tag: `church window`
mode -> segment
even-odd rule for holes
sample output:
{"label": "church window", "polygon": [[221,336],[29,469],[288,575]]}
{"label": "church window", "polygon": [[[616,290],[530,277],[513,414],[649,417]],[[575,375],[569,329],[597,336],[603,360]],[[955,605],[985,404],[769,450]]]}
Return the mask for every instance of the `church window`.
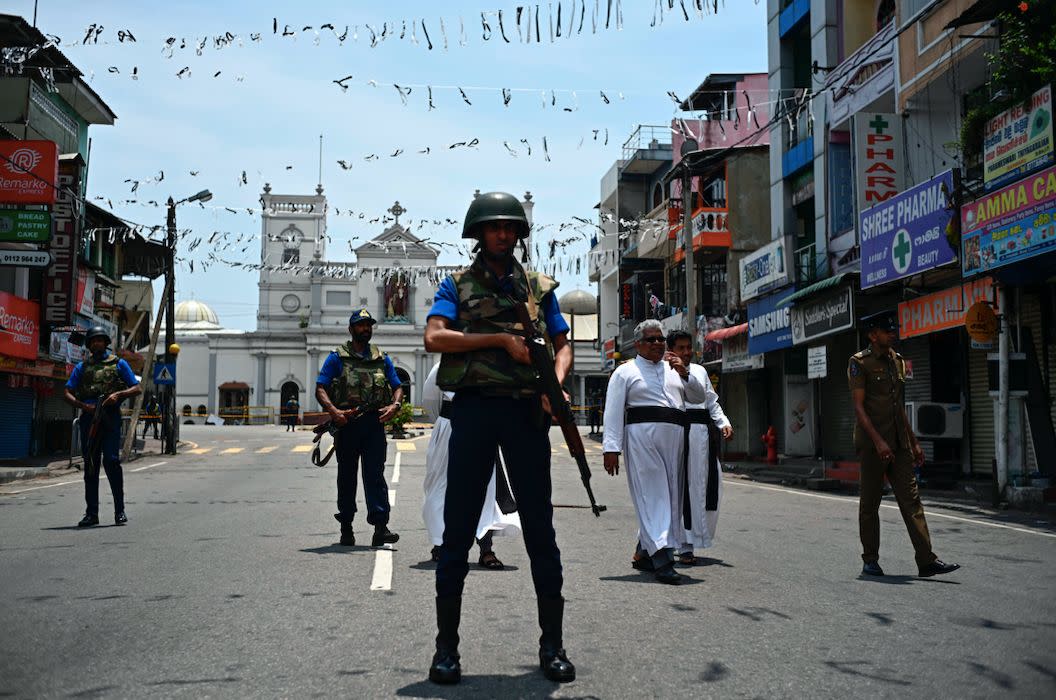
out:
{"label": "church window", "polygon": [[299,247],[287,247],[283,249],[282,264],[299,264]]}

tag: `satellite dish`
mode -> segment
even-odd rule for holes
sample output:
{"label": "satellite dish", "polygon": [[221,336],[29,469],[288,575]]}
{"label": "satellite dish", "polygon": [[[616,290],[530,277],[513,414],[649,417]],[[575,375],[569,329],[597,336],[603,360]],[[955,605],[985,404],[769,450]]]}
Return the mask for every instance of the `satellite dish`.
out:
{"label": "satellite dish", "polygon": [[683,158],[691,153],[699,150],[699,144],[694,138],[686,138],[683,142],[680,148],[680,154]]}

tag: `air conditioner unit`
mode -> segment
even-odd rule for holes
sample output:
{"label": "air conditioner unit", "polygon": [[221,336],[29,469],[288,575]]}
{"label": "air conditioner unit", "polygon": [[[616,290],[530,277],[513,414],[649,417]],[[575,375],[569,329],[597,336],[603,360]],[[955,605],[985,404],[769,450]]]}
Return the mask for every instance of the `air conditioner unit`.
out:
{"label": "air conditioner unit", "polygon": [[907,402],[905,407],[910,426],[917,437],[923,439],[959,439],[963,437],[964,411],[962,405],[958,404],[923,402]]}

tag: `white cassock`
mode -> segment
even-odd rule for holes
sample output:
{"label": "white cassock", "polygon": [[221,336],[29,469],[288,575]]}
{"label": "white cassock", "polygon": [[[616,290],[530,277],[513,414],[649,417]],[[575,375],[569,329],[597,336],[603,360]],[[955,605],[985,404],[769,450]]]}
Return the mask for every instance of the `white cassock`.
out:
{"label": "white cassock", "polygon": [[661,549],[679,547],[683,538],[681,482],[683,459],[684,427],[673,423],[641,423],[625,424],[625,410],[634,407],[658,407],[685,411],[685,400],[705,401],[705,388],[693,373],[686,382],[664,361],[654,363],[638,355],[633,361],[622,364],[611,375],[608,385],[604,423],[603,451],[623,453],[630,493],[639,520],[639,538],[642,548],[652,555]]}
{"label": "white cassock", "polygon": [[[721,467],[714,472],[717,490],[716,506],[714,510],[706,510],[706,496],[709,483],[710,446],[707,425],[693,422],[690,427],[688,468],[692,529],[684,531],[680,551],[692,551],[694,547],[706,548],[712,545],[718,518],[718,502],[721,498]],[[686,402],[687,412],[695,409],[706,410],[718,429],[732,425],[718,402],[718,396],[703,365],[691,364],[690,371],[705,388],[705,401],[697,403]]]}
{"label": "white cassock", "polygon": [[[432,545],[437,546],[442,544],[444,528],[444,502],[446,491],[448,467],[448,444],[451,433],[451,421],[439,415],[443,400],[452,400],[453,392],[441,392],[435,381],[439,365],[434,365],[426,379],[422,396],[423,406],[438,416],[435,423],[426,454],[426,474],[424,480],[425,497],[422,509],[422,514]],[[491,530],[499,534],[517,535],[520,531],[520,519],[517,512],[503,514],[496,500],[496,477],[494,472],[488,485],[483,508],[475,535],[478,540]]]}

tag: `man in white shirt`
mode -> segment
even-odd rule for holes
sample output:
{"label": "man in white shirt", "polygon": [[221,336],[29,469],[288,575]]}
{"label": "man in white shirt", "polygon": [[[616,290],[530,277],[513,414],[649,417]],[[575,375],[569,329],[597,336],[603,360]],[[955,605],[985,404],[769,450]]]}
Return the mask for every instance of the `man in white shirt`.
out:
{"label": "man in white shirt", "polygon": [[683,531],[684,536],[678,551],[678,559],[681,564],[691,565],[695,563],[694,547],[706,548],[712,544],[717,523],[721,493],[721,468],[718,457],[720,433],[722,439],[729,440],[733,435],[732,425],[718,402],[718,396],[703,365],[692,364],[693,349],[691,335],[684,331],[674,331],[667,335],[667,348],[678,356],[705,388],[706,398],[702,403],[686,402],[687,415],[690,425],[688,467],[688,476],[692,527]]}
{"label": "man in white shirt", "polygon": [[605,470],[611,475],[619,474],[619,453],[625,453],[630,494],[639,520],[639,548],[648,558],[636,553],[634,568],[654,571],[657,581],[668,584],[680,584],[682,577],[674,571],[674,548],[681,544],[685,528],[691,527],[687,476],[684,462],[687,419],[685,409],[686,401],[701,402],[706,400],[705,387],[676,354],[666,351],[663,328],[659,321],[650,319],[638,324],[634,332],[637,356],[613,371],[608,386],[603,442]]}

